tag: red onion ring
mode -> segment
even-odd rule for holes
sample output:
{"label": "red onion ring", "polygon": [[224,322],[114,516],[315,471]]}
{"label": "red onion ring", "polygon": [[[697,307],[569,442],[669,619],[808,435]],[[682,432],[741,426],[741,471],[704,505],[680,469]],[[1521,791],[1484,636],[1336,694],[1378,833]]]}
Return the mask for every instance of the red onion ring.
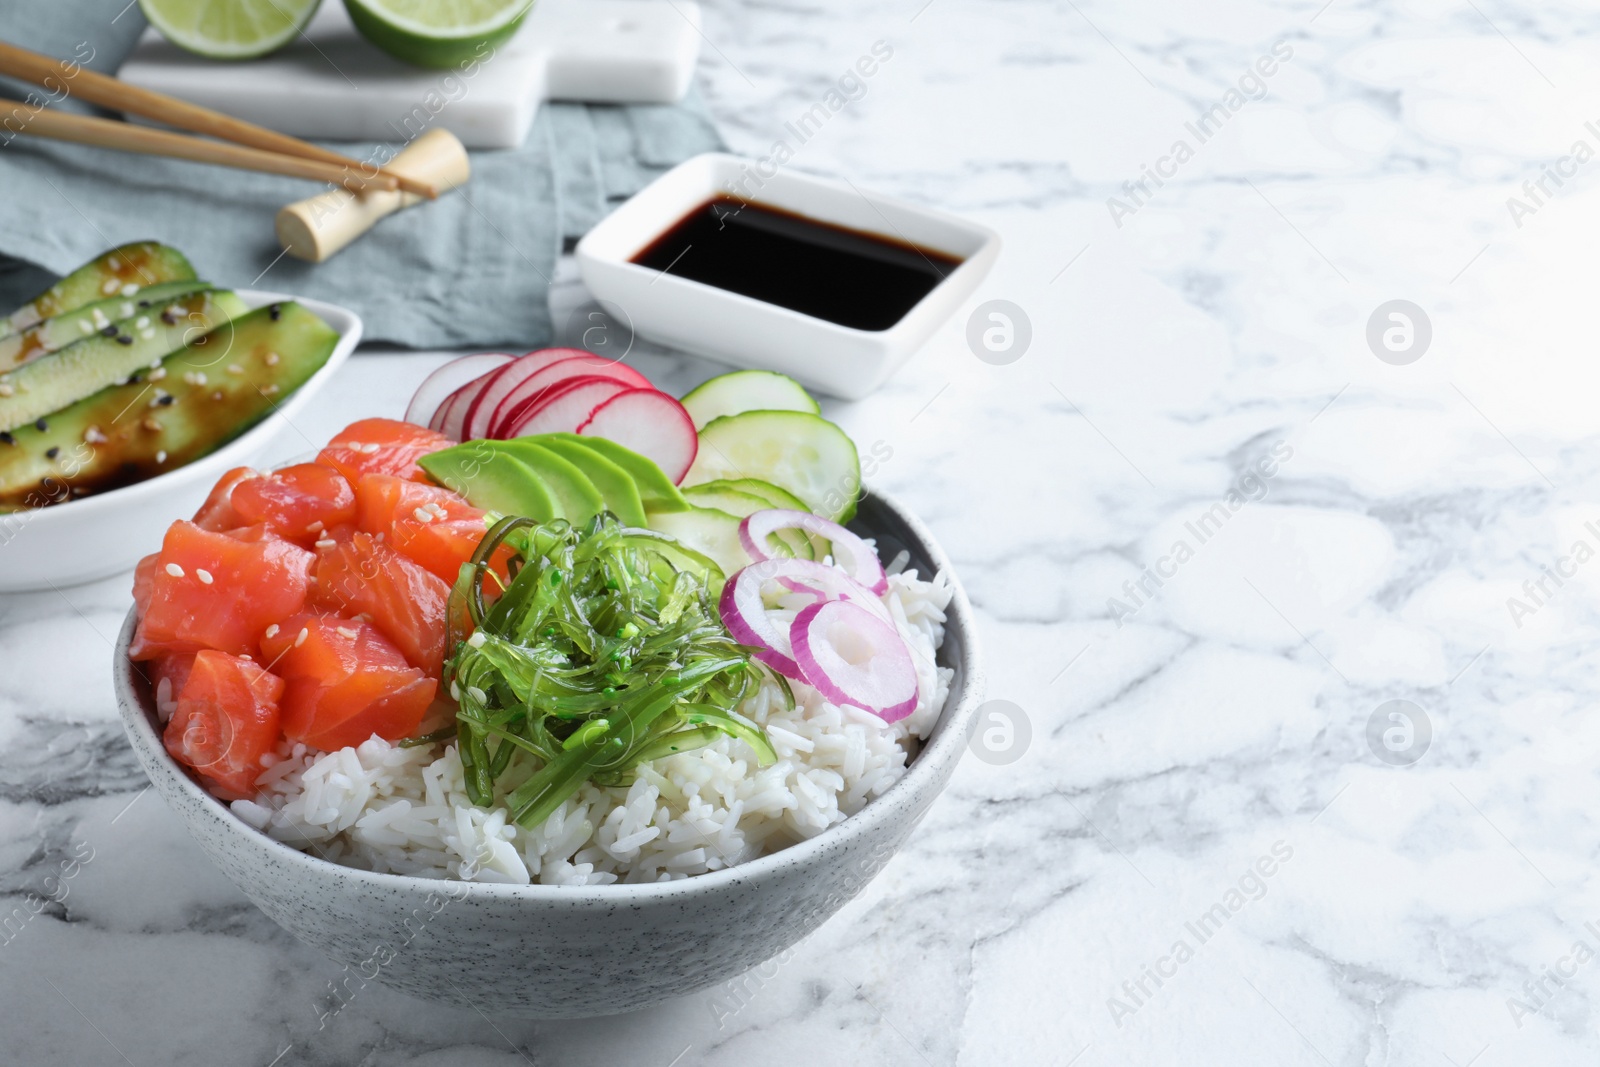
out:
{"label": "red onion ring", "polygon": [[919,692],[915,664],[896,628],[852,602],[833,600],[805,607],[791,623],[790,639],[795,661],[804,672],[806,680],[834,704],[861,707],[890,724],[906,717],[916,709]]}
{"label": "red onion ring", "polygon": [[788,529],[800,529],[827,539],[831,544],[831,552],[835,560],[853,578],[879,597],[888,590],[887,576],[875,552],[865,541],[838,524],[808,512],[789,509],[767,509],[747,515],[740,524],[739,535],[742,546],[754,560],[763,561],[773,558],[767,550],[767,537],[776,531]]}
{"label": "red onion ring", "polygon": [[737,642],[756,648],[755,657],[787,677],[803,681],[806,677],[793,657],[789,636],[772,618],[762,599],[762,583],[776,574],[761,573],[778,560],[744,567],[725,583],[719,602],[719,613],[724,625]]}

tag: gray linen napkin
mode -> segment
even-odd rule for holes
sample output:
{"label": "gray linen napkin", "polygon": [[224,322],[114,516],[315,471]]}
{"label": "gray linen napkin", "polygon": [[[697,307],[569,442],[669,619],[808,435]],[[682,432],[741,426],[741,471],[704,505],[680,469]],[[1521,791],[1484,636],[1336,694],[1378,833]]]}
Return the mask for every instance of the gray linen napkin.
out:
{"label": "gray linen napkin", "polygon": [[[0,146],[0,309],[18,304],[68,270],[117,243],[157,239],[185,251],[202,277],[221,285],[282,291],[348,306],[363,316],[367,339],[420,348],[537,347],[552,336],[546,294],[557,256],[617,203],[677,162],[722,144],[696,95],[675,106],[546,104],[520,149],[473,152],[470,185],[429,204],[397,213],[326,263],[311,265],[281,255],[272,230],[276,209],[318,189],[303,181],[18,136]],[[137,39],[137,6],[110,22],[120,5],[67,0],[0,0],[0,37],[64,58],[76,54],[86,21],[96,24],[94,67],[113,71]],[[329,147],[363,160],[380,148],[372,143],[329,143]]]}

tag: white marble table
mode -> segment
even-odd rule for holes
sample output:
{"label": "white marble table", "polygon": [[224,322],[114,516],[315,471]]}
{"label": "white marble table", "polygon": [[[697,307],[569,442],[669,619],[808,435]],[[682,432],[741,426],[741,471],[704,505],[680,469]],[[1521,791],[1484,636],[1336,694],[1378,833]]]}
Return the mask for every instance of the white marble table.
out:
{"label": "white marble table", "polygon": [[[145,784],[114,721],[107,644],[128,604],[127,579],[0,603],[0,904],[15,909],[65,860],[86,857],[49,907],[0,942],[0,1063],[37,1065],[978,1064],[1542,1065],[1592,1063],[1600,1049],[1600,901],[1590,897],[1600,845],[1600,731],[1590,650],[1600,617],[1600,489],[1594,319],[1600,125],[1600,21],[1577,5],[1265,3],[830,0],[791,6],[709,0],[701,82],[735,149],[764,156],[783,138],[797,166],[963,213],[1002,230],[1008,251],[976,299],[1012,301],[1031,322],[1031,344],[1006,366],[978,359],[954,321],[879,395],[827,409],[861,441],[893,449],[874,479],[918,507],[953,555],[980,611],[996,697],[1024,709],[1032,740],[1008,765],[968,759],[905,853],[785,964],[643,1014],[595,1023],[525,1023],[430,1007],[372,985],[321,1030],[317,1012],[337,969],[271,923],[216,873]],[[314,441],[361,413],[393,412],[437,356],[365,354],[299,422]],[[880,39],[894,54],[804,145],[789,130]],[[1432,341],[1398,353],[1367,343],[1369,317],[1397,298],[1421,307]],[[645,352],[638,365],[677,388],[712,372],[689,358]]]}

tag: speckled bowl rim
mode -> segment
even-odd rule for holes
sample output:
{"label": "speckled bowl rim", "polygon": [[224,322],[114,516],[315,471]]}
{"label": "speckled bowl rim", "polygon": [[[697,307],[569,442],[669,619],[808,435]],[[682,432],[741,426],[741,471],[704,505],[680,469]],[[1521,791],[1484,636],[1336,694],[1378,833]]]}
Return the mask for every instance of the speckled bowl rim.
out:
{"label": "speckled bowl rim", "polygon": [[[889,494],[868,488],[864,499],[894,515],[916,542],[906,546],[945,573],[954,591],[946,615],[946,647],[953,633],[959,635],[962,666],[959,689],[952,687],[939,720],[904,775],[855,815],[813,837],[742,864],[674,881],[583,886],[465,882],[365,870],[326,860],[283,844],[249,825],[192,779],[168,754],[152,724],[153,717],[127,654],[137,620],[134,609],[129,609],[113,653],[114,680],[125,731],[135,748],[141,747],[177,779],[179,788],[203,803],[206,810],[252,846],[268,853],[272,859],[303,869],[314,879],[333,874],[360,886],[427,894],[444,885],[466,888],[468,898],[603,907],[670,902],[752,882],[790,866],[825,862],[835,846],[870,833],[885,820],[905,816],[913,795],[925,782],[939,781],[942,771],[965,752],[971,722],[985,691],[984,667],[970,602],[945,553],[922,522]],[[942,792],[947,775],[936,790]]]}

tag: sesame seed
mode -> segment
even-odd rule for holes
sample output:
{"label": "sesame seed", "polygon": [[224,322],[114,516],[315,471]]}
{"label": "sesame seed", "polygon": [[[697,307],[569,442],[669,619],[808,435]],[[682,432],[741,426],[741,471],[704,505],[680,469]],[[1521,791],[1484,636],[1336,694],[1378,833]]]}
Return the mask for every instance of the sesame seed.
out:
{"label": "sesame seed", "polygon": [[15,445],[15,438],[13,434],[8,431],[0,431],[0,443],[8,445]]}
{"label": "sesame seed", "polygon": [[161,396],[158,402],[160,406],[169,406],[173,404],[176,398],[170,393]]}
{"label": "sesame seed", "polygon": [[228,373],[235,374],[243,374],[243,368],[238,364],[231,364],[226,368]]}
{"label": "sesame seed", "polygon": [[[148,316],[141,316],[136,319],[134,324],[136,328],[143,329],[150,326],[150,320]],[[131,314],[131,305],[127,311]]]}
{"label": "sesame seed", "polygon": [[279,354],[273,351],[268,351],[264,357],[264,361],[267,366],[276,366],[280,360]]}
{"label": "sesame seed", "polygon": [[163,390],[158,389],[152,399],[147,403],[147,407],[154,408],[162,405],[163,400],[169,395]]}
{"label": "sesame seed", "polygon": [[303,627],[296,636],[294,643],[294,647],[301,647],[309,636],[309,632],[308,628]]}
{"label": "sesame seed", "polygon": [[104,443],[107,439],[104,433],[96,425],[91,425],[85,429],[84,438],[86,442],[91,444]]}
{"label": "sesame seed", "polygon": [[273,303],[268,306],[270,320],[278,321],[281,315],[282,306],[278,303]]}
{"label": "sesame seed", "polygon": [[156,455],[156,461],[157,465],[164,465],[168,457],[168,453],[164,450],[159,450]]}
{"label": "sesame seed", "polygon": [[147,340],[153,339],[155,335],[155,329],[152,327],[143,329],[139,331],[140,338]]}
{"label": "sesame seed", "polygon": [[34,425],[36,430],[41,433],[47,432],[48,426],[47,420],[41,417],[35,421]]}
{"label": "sesame seed", "polygon": [[102,328],[108,325],[109,321],[100,308],[94,308],[92,314],[93,324],[96,329]]}
{"label": "sesame seed", "polygon": [[125,301],[121,306],[119,313],[119,317],[124,319],[133,316],[135,309],[135,305],[130,301]]}
{"label": "sesame seed", "polygon": [[362,449],[363,453],[370,455],[375,454],[379,451],[381,446],[377,443],[373,442],[367,442]]}
{"label": "sesame seed", "polygon": [[343,637],[353,640],[359,636],[360,630],[342,627],[336,627],[336,632]]}
{"label": "sesame seed", "polygon": [[117,344],[118,343],[125,346],[133,345],[135,339],[130,335],[121,335],[116,337]]}
{"label": "sesame seed", "polygon": [[184,575],[184,569],[177,563],[168,563],[165,568],[167,574],[175,578],[182,578]]}
{"label": "sesame seed", "polygon": [[206,384],[207,380],[206,376],[203,372],[192,371],[184,373],[184,381],[188,384],[197,386]]}
{"label": "sesame seed", "polygon": [[101,327],[100,331],[103,336],[110,337],[114,337],[117,333],[117,327],[113,324],[107,324]]}
{"label": "sesame seed", "polygon": [[258,390],[263,396],[270,396],[279,392],[279,385],[275,384],[270,384]]}
{"label": "sesame seed", "polygon": [[477,649],[482,648],[486,642],[486,638],[482,631],[475,631],[467,640],[467,644],[471,647]]}
{"label": "sesame seed", "polygon": [[121,262],[120,257],[113,255],[108,257],[107,264],[110,269],[115,272],[121,270]]}
{"label": "sesame seed", "polygon": [[418,506],[413,513],[414,517],[418,522],[425,523],[431,522],[434,517],[432,513],[424,508]]}
{"label": "sesame seed", "polygon": [[169,307],[160,312],[160,317],[163,322],[168,325],[175,325],[178,320],[178,316],[174,307]]}
{"label": "sesame seed", "polygon": [[320,549],[336,547],[337,543],[333,538],[322,538],[314,542],[315,547]]}
{"label": "sesame seed", "polygon": [[53,446],[45,451],[46,457],[53,460],[59,455],[60,450],[58,446]]}
{"label": "sesame seed", "polygon": [[94,332],[94,325],[88,320],[79,320],[79,326],[80,332],[86,335],[90,334]]}
{"label": "sesame seed", "polygon": [[202,584],[209,585],[213,584],[213,577],[207,570],[197,568],[196,575]]}
{"label": "sesame seed", "polygon": [[147,376],[149,381],[158,381],[163,380],[167,375],[167,371],[165,367],[157,366],[151,370]]}
{"label": "sesame seed", "polygon": [[118,287],[116,279],[108,279],[101,285],[101,292],[106,295],[111,295],[116,292]]}
{"label": "sesame seed", "polygon": [[321,532],[325,527],[324,520],[317,520],[306,526],[305,531],[309,533]]}
{"label": "sesame seed", "polygon": [[265,632],[265,637],[270,638],[275,637],[280,631],[280,626],[275,623],[270,625]]}
{"label": "sesame seed", "polygon": [[145,430],[155,433],[161,432],[162,426],[160,422],[152,417],[147,417],[142,421],[141,425]]}
{"label": "sesame seed", "polygon": [[129,297],[134,296],[139,291],[140,286],[134,283],[129,283],[121,287],[120,291],[122,296]]}
{"label": "sesame seed", "polygon": [[242,653],[237,657],[243,660],[253,662],[253,658],[250,654],[246,653]]}

